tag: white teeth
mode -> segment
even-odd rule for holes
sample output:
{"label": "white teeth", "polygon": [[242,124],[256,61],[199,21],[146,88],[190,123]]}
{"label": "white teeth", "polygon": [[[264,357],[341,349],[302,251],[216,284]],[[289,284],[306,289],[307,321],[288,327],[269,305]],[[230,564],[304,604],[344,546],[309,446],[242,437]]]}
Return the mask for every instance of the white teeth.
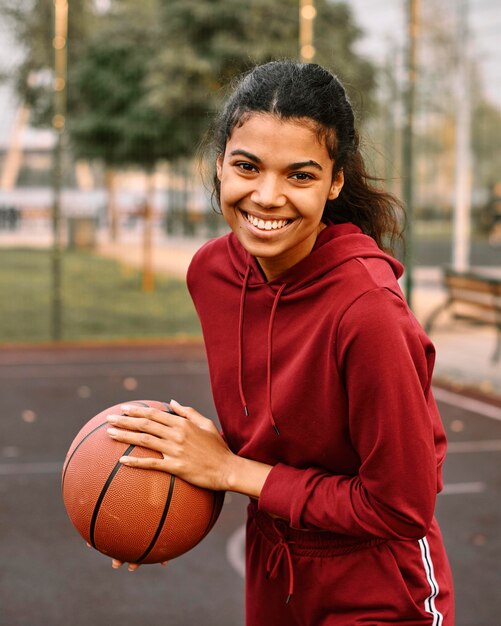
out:
{"label": "white teeth", "polygon": [[264,220],[253,216],[247,213],[246,215],[247,220],[254,226],[261,230],[277,230],[282,228],[290,222],[287,220]]}

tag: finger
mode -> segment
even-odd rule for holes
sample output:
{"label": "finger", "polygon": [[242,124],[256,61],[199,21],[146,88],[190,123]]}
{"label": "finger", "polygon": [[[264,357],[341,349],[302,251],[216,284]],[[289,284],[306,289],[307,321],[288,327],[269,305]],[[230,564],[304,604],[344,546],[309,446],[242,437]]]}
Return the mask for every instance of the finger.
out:
{"label": "finger", "polygon": [[204,416],[196,410],[194,408],[181,405],[176,400],[171,400],[170,403],[175,412],[179,415],[200,427],[200,428],[207,429],[212,422],[212,421]]}
{"label": "finger", "polygon": [[150,407],[143,407],[141,406],[124,404],[120,407],[124,415],[134,418],[145,418],[158,423],[168,426],[173,426],[179,423],[179,415],[178,415]]}
{"label": "finger", "polygon": [[112,559],[112,567],[113,569],[117,569],[121,567],[123,564],[123,562],[117,559]]}
{"label": "finger", "polygon": [[141,432],[147,433],[161,438],[167,436],[168,436],[170,427],[153,420],[147,417],[135,417],[111,414],[106,418],[110,425],[110,426],[128,431]]}
{"label": "finger", "polygon": [[169,442],[163,439],[147,433],[124,430],[119,428],[111,427],[106,430],[109,436],[116,441],[153,450],[164,454],[167,450],[169,446]]}
{"label": "finger", "polygon": [[129,563],[128,567],[128,571],[132,572],[137,570],[140,566],[140,564],[133,563]]}
{"label": "finger", "polygon": [[119,458],[119,462],[124,465],[129,467],[162,471],[169,473],[172,473],[173,468],[166,457],[162,458],[126,456],[123,456]]}

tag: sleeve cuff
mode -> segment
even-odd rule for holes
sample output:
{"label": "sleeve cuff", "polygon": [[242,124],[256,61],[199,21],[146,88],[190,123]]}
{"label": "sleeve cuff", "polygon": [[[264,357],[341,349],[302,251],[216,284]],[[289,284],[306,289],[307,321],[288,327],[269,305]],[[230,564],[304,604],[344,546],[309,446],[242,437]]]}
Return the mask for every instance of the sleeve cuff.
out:
{"label": "sleeve cuff", "polygon": [[302,490],[299,484],[304,482],[306,470],[299,470],[283,464],[277,464],[270,472],[262,489],[258,504],[259,510],[278,517],[289,520],[290,525],[294,528],[301,529],[301,513],[303,508],[303,504],[301,496]]}

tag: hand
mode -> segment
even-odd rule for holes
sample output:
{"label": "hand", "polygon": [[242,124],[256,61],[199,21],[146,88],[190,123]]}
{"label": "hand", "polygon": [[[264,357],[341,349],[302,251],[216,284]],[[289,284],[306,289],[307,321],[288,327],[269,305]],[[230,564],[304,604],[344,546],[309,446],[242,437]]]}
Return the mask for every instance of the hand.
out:
{"label": "hand", "polygon": [[161,453],[163,458],[153,458],[121,457],[120,462],[127,466],[159,470],[173,474],[197,486],[217,490],[228,490],[228,479],[237,458],[230,450],[212,421],[190,407],[183,406],[175,401],[171,401],[171,407],[177,414],[172,414],[154,408],[135,405],[122,405],[123,415],[111,415],[107,418],[111,426],[108,430],[109,436],[118,441],[151,449]]}
{"label": "hand", "polygon": [[[117,569],[121,567],[121,566],[125,563],[121,561],[116,559],[112,559],[112,567],[113,569]],[[132,572],[137,570],[142,565],[135,563],[129,563],[128,566],[128,571]],[[167,566],[168,561],[165,561],[160,564],[163,566]]]}
{"label": "hand", "polygon": [[[121,566],[125,563],[117,559],[112,559],[112,567],[113,569],[117,569],[121,567]],[[128,567],[128,571],[132,572],[138,569],[141,565],[136,563],[129,563]],[[168,561],[161,562],[162,567],[163,566],[167,566]],[[89,543],[87,541],[87,546],[90,548],[94,547]]]}

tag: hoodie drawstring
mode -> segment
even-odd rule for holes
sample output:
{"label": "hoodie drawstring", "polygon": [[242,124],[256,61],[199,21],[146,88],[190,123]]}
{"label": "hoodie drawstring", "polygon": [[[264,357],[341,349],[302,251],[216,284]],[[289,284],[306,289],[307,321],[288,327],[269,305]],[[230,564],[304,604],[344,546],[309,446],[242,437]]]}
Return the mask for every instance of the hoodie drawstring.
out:
{"label": "hoodie drawstring", "polygon": [[281,435],[277,426],[273,415],[272,406],[272,343],[273,325],[278,304],[281,295],[287,284],[283,283],[276,294],[273,304],[269,322],[268,331],[267,362],[267,394],[269,417],[271,424],[277,435]]}
{"label": "hoodie drawstring", "polygon": [[239,331],[238,354],[238,376],[239,392],[245,415],[248,416],[248,411],[247,404],[243,388],[243,327],[245,303],[246,292],[251,270],[251,266],[249,265],[246,271],[242,288],[240,301],[239,322]]}
{"label": "hoodie drawstring", "polygon": [[[267,394],[268,414],[270,422],[276,434],[280,436],[280,432],[274,418],[272,408],[272,346],[273,326],[277,308],[281,295],[287,285],[285,283],[281,285],[276,294],[273,303],[268,326],[267,349]],[[243,387],[243,339],[244,323],[245,301],[251,268],[248,264],[243,282],[240,300],[239,321],[238,360],[238,383],[240,399],[242,404],[245,415],[249,415],[247,403]]]}
{"label": "hoodie drawstring", "polygon": [[286,556],[289,575],[289,584],[288,595],[286,599],[286,604],[288,604],[293,595],[294,587],[294,573],[292,559],[289,545],[278,525],[278,520],[273,520],[273,527],[279,538],[278,542],[273,547],[269,555],[266,566],[266,570],[267,578],[276,578],[279,566],[284,555]]}

